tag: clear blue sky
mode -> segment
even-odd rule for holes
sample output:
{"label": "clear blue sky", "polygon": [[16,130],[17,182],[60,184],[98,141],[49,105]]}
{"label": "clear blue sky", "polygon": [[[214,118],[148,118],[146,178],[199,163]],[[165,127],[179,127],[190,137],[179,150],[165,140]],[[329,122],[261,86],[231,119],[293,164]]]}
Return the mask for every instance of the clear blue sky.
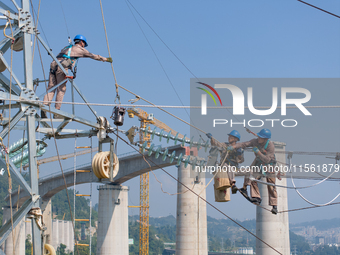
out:
{"label": "clear blue sky", "polygon": [[[340,35],[340,19],[334,17],[293,0],[277,1],[266,0],[252,1],[241,0],[237,1],[223,0],[203,1],[199,0],[177,1],[130,1],[168,46],[198,78],[251,78],[255,77],[268,78],[311,78],[340,77],[340,51],[339,47]],[[113,1],[103,0],[104,10],[111,51],[118,83],[157,104],[166,105],[182,105],[166,77],[132,15],[125,1]],[[99,1],[70,1],[60,0],[63,6],[69,32],[71,38],[80,33],[86,36],[89,44],[87,49],[93,53],[108,56],[100,8]],[[79,62],[76,82],[90,102],[113,103],[115,95],[113,75],[109,64],[82,58]],[[150,30],[134,11],[143,29],[164,67],[172,83],[184,104],[189,105],[190,80],[193,76],[169,51]],[[40,22],[50,46],[56,55],[67,43],[68,34],[59,1],[42,1],[41,6]],[[162,194],[160,186],[150,173],[150,216],[175,215],[176,205],[176,197]],[[255,217],[255,208],[238,195],[234,204],[219,204],[220,208],[234,218],[243,219]],[[337,217],[340,206],[334,206],[289,214],[292,222]],[[320,142],[306,148],[304,142],[318,136],[322,131],[323,125],[311,125],[305,135],[293,144],[287,144],[290,150],[302,150],[311,151],[328,150],[327,144]],[[339,182],[333,182],[306,192],[309,197],[320,203],[339,192]],[[179,132],[189,134],[190,130],[188,126],[156,109],[145,109]],[[340,15],[340,2],[335,0],[325,1],[312,0],[308,2]],[[323,110],[322,114],[333,120],[334,124],[327,127],[328,134],[337,134],[339,110]],[[130,203],[135,205],[139,203],[139,177],[126,183],[130,188]],[[162,182],[165,190],[175,193],[177,184],[158,170],[157,175]],[[74,149],[74,140],[58,141],[61,154],[71,153]],[[294,208],[307,205],[294,193],[289,191],[289,207]],[[34,65],[34,78],[43,78],[37,50]],[[111,114],[112,107],[95,107],[99,114],[108,118]],[[41,175],[50,174],[52,165],[58,173],[57,164],[41,166]],[[170,111],[188,121],[188,114],[183,109],[175,109]],[[84,117],[91,118],[88,110],[84,107],[76,107],[77,113]],[[126,103],[134,97],[120,89],[122,103]],[[49,56],[43,52],[44,71],[48,73],[50,61]],[[138,124],[137,119],[126,119],[124,130]],[[132,150],[119,141],[118,154]],[[50,141],[47,156],[55,155],[54,143]],[[334,140],[326,141],[338,144],[330,151],[339,151],[339,136]],[[223,216],[208,208],[208,215],[219,218]],[[328,99],[326,93],[323,98],[319,98],[317,102],[327,105]],[[209,201],[213,202],[213,189],[209,189],[207,195]],[[78,139],[77,144],[89,145],[88,139]],[[78,158],[77,163],[90,161],[88,156]],[[63,162],[64,167],[73,167],[73,160]],[[339,90],[331,87],[328,95],[338,94]],[[64,101],[71,101],[70,87]],[[38,9],[39,0],[33,0],[34,8]],[[167,170],[176,175],[177,169],[172,167]],[[130,209],[130,214],[138,214],[138,209]],[[43,83],[38,90],[38,95],[44,91]],[[15,60],[20,61],[21,56],[16,53]],[[71,111],[69,106],[63,106],[63,110]],[[82,192],[90,187],[82,185]],[[72,125],[76,128],[83,128],[78,125]],[[80,103],[80,97],[75,98]]]}

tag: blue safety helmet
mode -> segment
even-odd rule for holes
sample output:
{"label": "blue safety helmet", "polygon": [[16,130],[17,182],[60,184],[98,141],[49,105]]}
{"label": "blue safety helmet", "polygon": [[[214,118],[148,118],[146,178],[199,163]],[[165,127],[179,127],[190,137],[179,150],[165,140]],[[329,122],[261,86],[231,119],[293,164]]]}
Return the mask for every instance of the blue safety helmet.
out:
{"label": "blue safety helmet", "polygon": [[234,137],[238,138],[238,140],[239,142],[241,137],[239,132],[235,130],[232,130],[228,135],[234,136]]}
{"label": "blue safety helmet", "polygon": [[270,130],[265,128],[266,129],[262,129],[258,134],[257,132],[258,137],[263,138],[270,139],[271,137],[271,132]]}
{"label": "blue safety helmet", "polygon": [[77,35],[75,36],[73,41],[76,42],[77,40],[81,40],[85,42],[85,47],[89,46],[88,45],[86,38],[82,35],[78,34],[80,35]]}

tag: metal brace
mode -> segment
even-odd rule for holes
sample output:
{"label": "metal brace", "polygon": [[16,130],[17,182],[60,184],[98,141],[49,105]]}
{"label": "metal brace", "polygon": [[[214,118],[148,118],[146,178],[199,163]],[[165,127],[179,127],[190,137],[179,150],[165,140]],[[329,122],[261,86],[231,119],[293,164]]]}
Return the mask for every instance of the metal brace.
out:
{"label": "metal brace", "polygon": [[[33,90],[25,88],[23,88],[23,89],[21,92],[20,97],[27,100],[28,101],[35,100],[39,100],[39,98],[38,98]],[[22,110],[27,107],[28,107],[27,112],[26,110],[25,115],[34,115],[37,113],[38,109],[38,107],[34,105],[28,104],[24,102],[21,102],[21,108]]]}
{"label": "metal brace", "polygon": [[41,209],[38,207],[34,207],[36,208],[32,208],[28,213],[30,216],[31,214],[31,218],[34,218],[36,223],[41,231],[43,228],[43,215]]}

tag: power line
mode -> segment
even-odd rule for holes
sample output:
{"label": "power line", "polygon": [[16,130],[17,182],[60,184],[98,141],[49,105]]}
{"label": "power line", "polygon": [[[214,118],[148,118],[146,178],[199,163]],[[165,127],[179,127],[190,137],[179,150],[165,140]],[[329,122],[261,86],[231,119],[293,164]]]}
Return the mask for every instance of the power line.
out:
{"label": "power line", "polygon": [[[122,107],[136,107],[143,108],[141,107],[150,108],[174,108],[179,109],[183,108],[190,109],[199,109],[202,107],[200,106],[169,105],[159,105],[153,104],[149,105],[127,104],[119,104]],[[64,101],[61,103],[65,104],[74,105],[81,105],[100,106],[104,106],[113,107],[119,105],[117,104],[113,103],[94,103],[72,102],[68,102]],[[308,108],[331,109],[336,109],[340,108],[340,105],[327,105],[323,106],[318,105],[320,106],[305,106],[303,107]],[[207,106],[207,109],[233,109],[233,107],[231,106]],[[56,101],[31,100],[32,102],[39,103],[45,102],[52,103],[56,103]],[[28,100],[24,99],[6,99],[6,101],[10,101],[25,102]],[[271,107],[263,106],[259,106],[255,108],[262,109],[268,109]],[[288,106],[285,108],[290,109],[299,109],[298,107],[294,106]],[[247,110],[249,107],[244,106]],[[278,106],[277,108],[279,109],[282,107]],[[140,99],[144,100],[143,98]]]}
{"label": "power line", "polygon": [[311,4],[303,1],[301,0],[296,0],[298,1],[314,8],[324,12],[331,15],[336,17],[339,18],[340,18],[340,16],[339,16],[335,14],[325,10],[321,8]]}
{"label": "power line", "polygon": [[[141,26],[136,17],[132,11],[131,8],[128,3],[129,3],[127,0],[125,1],[131,13],[135,20],[143,35],[151,49],[157,60],[167,79],[183,107],[184,105],[184,104],[176,89],[171,80],[163,65],[158,56],[156,52],[150,42]],[[186,113],[188,116],[191,122],[194,125],[192,118],[191,119],[190,115],[186,109],[187,108],[184,108]],[[204,140],[203,138],[197,130],[196,130],[199,136]]]}
{"label": "power line", "polygon": [[62,4],[60,0],[59,1],[63,15],[64,20],[67,32],[69,38],[70,38],[70,34],[68,28],[68,26],[66,18]]}
{"label": "power line", "polygon": [[[148,160],[177,182],[187,189],[207,204],[211,206],[211,207],[219,212],[237,225],[262,242],[272,249],[276,252],[282,255],[282,253],[281,253],[269,244],[257,236],[249,230],[233,219],[216,207],[187,186],[172,175],[163,168],[150,159],[148,159]],[[128,142],[120,136],[119,135],[117,131],[117,137],[120,139],[136,151],[143,156],[144,156],[143,153],[142,153],[134,147]]]}
{"label": "power line", "polygon": [[[70,200],[67,187],[66,181],[64,173],[61,162],[61,160],[57,144],[57,141],[55,136],[55,132],[53,132],[54,141],[59,164],[61,172],[63,177],[64,183],[65,188],[68,202],[70,212],[70,216],[72,220],[72,212]],[[38,48],[39,56],[43,74],[45,82],[45,87],[47,92],[47,89],[46,78],[43,63],[43,61],[41,55],[39,43],[37,44]],[[77,244],[77,242],[76,237],[75,226],[71,220],[74,233],[74,239]],[[52,117],[51,120],[51,128],[54,129],[53,124]],[[77,254],[79,255],[79,253],[78,244],[77,247]],[[49,104],[49,108],[50,110],[50,106]]]}
{"label": "power line", "polygon": [[308,209],[312,209],[315,208],[328,206],[340,204],[340,202],[334,202],[336,203],[331,203],[326,205],[320,206],[312,206],[299,208],[287,210],[278,212],[279,213],[283,213],[302,210]]}

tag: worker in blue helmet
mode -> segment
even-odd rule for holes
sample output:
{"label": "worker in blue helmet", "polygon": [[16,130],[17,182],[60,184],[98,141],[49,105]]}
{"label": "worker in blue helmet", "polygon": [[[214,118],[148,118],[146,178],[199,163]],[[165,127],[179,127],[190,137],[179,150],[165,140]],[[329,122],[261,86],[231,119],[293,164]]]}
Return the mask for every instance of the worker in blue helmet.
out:
{"label": "worker in blue helmet", "polygon": [[[266,178],[268,183],[275,185],[276,179],[275,174],[269,166],[275,166],[276,162],[275,155],[275,148],[274,143],[270,141],[271,135],[271,130],[264,128],[257,133],[257,138],[251,140],[246,142],[239,143],[232,145],[227,148],[228,151],[232,151],[236,150],[240,148],[252,147],[255,154],[255,159],[251,166],[255,166],[255,168],[250,168],[253,170],[252,174],[256,177],[255,179],[261,178],[263,173],[263,169],[266,169]],[[248,200],[256,204],[260,204],[262,200],[256,180],[251,180],[250,177],[249,173],[245,176],[243,188],[239,190]],[[277,192],[275,186],[267,185],[269,197],[269,203],[272,207],[271,213],[277,214]],[[249,198],[247,190],[248,185],[251,187],[250,192],[252,198]]]}
{"label": "worker in blue helmet", "polygon": [[[228,143],[222,143],[213,138],[211,134],[209,132],[207,135],[211,140],[211,144],[212,146],[216,146],[220,148],[221,155],[220,160],[220,164],[222,164],[224,160],[224,165],[231,166],[238,168],[239,164],[240,163],[244,162],[244,156],[243,158],[244,152],[242,148],[238,149],[227,153],[226,147],[231,146],[232,146],[236,144],[241,138],[240,133],[236,130],[232,130],[228,135]],[[235,173],[232,169],[228,168],[228,175],[231,187],[232,193],[232,194],[236,194],[238,189],[236,186]]]}
{"label": "worker in blue helmet", "polygon": [[[66,81],[67,82],[66,78],[70,78],[74,79],[76,76],[77,67],[77,63],[79,58],[91,58],[95,60],[112,63],[112,58],[108,56],[108,58],[97,55],[91,53],[84,48],[88,46],[87,39],[82,35],[79,34],[74,37],[74,46],[70,41],[70,45],[64,47],[61,51],[57,56],[57,59],[66,72],[70,69],[74,76],[67,76],[60,67],[56,61],[53,61],[50,66],[49,81],[47,90],[48,90],[59,84],[65,79],[65,82],[63,83],[53,90],[47,93],[44,98],[44,104],[49,106],[53,98],[56,91],[56,101],[55,108],[60,111],[62,101],[66,91]],[[41,118],[47,118],[45,111],[41,110]],[[54,117],[58,118],[59,116],[55,114]]]}

